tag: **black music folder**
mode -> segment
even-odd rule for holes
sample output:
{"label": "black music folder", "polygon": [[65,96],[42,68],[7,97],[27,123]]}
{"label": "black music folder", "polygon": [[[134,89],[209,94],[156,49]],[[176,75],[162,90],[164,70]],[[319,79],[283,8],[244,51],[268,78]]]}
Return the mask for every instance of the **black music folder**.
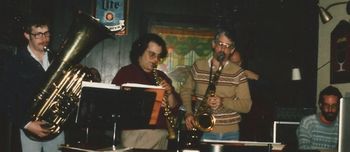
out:
{"label": "black music folder", "polygon": [[108,127],[112,125],[116,122],[118,124],[118,128],[123,129],[137,129],[152,128],[153,126],[149,123],[151,118],[152,113],[155,102],[155,96],[156,96],[154,92],[147,92],[135,90],[121,90],[120,87],[110,84],[97,83],[89,82],[84,82],[83,84],[81,97],[76,118],[76,122],[79,126],[84,127],[94,126],[95,127]]}

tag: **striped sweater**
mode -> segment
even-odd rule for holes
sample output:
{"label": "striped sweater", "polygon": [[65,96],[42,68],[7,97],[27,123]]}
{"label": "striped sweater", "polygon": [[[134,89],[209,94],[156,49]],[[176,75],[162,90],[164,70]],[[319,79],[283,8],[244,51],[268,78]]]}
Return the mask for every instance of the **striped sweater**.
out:
{"label": "striped sweater", "polygon": [[298,139],[299,149],[312,149],[316,150],[327,149],[337,149],[338,137],[338,128],[339,124],[338,119],[330,125],[324,124],[320,122],[320,118],[319,114],[315,114],[306,117],[302,119],[300,124],[297,130],[297,135]]}
{"label": "striped sweater", "polygon": [[[212,132],[218,133],[222,133],[234,131],[238,131],[239,129],[238,122],[240,121],[240,117],[239,113],[245,113],[249,112],[252,103],[248,86],[248,83],[242,69],[238,65],[228,62],[224,67],[220,77],[216,86],[216,95],[223,99],[223,105],[224,110],[220,110],[220,113],[215,113],[214,116],[216,119],[216,123],[214,127]],[[200,59],[195,62],[192,67],[191,72],[191,76],[189,76],[183,85],[180,91],[180,94],[183,101],[183,105],[185,106],[187,113],[193,113],[192,102],[192,95],[199,97],[203,97],[207,89],[210,71],[210,67],[208,64],[208,60]],[[216,69],[213,69],[213,73],[215,73]]]}

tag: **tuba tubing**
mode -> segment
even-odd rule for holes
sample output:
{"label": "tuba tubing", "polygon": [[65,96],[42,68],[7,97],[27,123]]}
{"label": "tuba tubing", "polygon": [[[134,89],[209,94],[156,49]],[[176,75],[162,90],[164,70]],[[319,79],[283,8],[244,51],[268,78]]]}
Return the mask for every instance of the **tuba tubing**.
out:
{"label": "tuba tubing", "polygon": [[97,20],[90,16],[79,11],[76,16],[60,49],[60,53],[56,59],[51,64],[45,73],[44,81],[41,84],[40,88],[37,92],[37,95],[34,97],[32,105],[28,111],[27,120],[30,121],[43,121],[47,123],[42,127],[44,127],[50,130],[49,136],[43,137],[39,137],[24,129],[25,134],[31,139],[39,141],[45,141],[53,138],[60,134],[65,123],[69,116],[74,110],[76,108],[79,101],[81,90],[81,82],[85,76],[85,72],[84,68],[80,66],[76,66],[89,52],[97,43],[107,38],[112,38],[112,32],[107,29],[104,25],[100,24]]}

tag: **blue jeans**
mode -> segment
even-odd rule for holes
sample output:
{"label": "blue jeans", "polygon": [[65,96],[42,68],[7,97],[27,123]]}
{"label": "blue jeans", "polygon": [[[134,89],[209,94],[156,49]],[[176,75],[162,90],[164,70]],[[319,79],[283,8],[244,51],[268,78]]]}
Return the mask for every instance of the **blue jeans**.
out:
{"label": "blue jeans", "polygon": [[60,144],[61,145],[65,143],[64,135],[64,132],[63,132],[53,139],[51,140],[41,142],[32,140],[25,135],[22,129],[20,129],[20,134],[22,147],[22,151],[25,152],[41,152],[42,148],[43,150],[43,152],[60,152],[62,151],[58,149]]}
{"label": "blue jeans", "polygon": [[239,140],[239,132],[237,131],[234,132],[220,133],[204,132],[201,138],[201,140],[205,139],[214,140]]}

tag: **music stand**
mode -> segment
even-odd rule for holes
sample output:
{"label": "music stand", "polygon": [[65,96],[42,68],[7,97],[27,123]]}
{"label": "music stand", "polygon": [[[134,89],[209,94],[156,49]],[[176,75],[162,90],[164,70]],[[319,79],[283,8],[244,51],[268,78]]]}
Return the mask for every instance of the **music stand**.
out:
{"label": "music stand", "polygon": [[[79,126],[84,127],[89,127],[93,126],[108,129],[113,123],[113,140],[112,149],[114,150],[117,146],[117,141],[116,139],[118,129],[140,129],[151,128],[155,126],[150,125],[149,122],[154,107],[155,97],[155,93],[151,92],[147,92],[139,90],[129,90],[131,91],[120,90],[119,87],[112,87],[108,84],[104,86],[100,84],[91,83],[88,85],[83,85],[82,90],[81,101],[80,101],[76,118],[76,122]],[[88,143],[88,132],[86,133],[87,141]]]}

